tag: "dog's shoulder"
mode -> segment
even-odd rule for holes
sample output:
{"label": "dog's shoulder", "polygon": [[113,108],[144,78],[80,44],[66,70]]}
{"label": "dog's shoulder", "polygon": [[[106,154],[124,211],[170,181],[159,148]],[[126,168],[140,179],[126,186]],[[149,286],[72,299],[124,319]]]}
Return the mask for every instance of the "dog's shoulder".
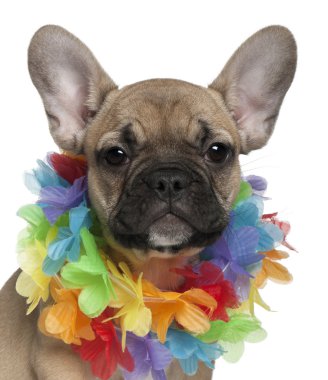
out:
{"label": "dog's shoulder", "polygon": [[24,299],[16,293],[16,281],[21,271],[17,270],[5,284],[0,292],[0,329],[1,333],[0,346],[0,370],[2,374],[7,374],[10,379],[13,372],[13,364],[15,364],[15,374],[21,374],[21,378],[27,379],[29,376],[28,372],[30,368],[29,361],[29,356],[37,319],[37,312],[26,317],[26,304]]}

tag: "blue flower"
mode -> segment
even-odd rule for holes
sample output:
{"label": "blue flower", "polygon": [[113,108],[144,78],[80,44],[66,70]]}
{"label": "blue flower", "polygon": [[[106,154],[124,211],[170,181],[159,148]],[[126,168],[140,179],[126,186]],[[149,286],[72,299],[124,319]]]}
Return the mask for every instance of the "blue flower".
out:
{"label": "blue flower", "polygon": [[259,236],[258,243],[256,247],[256,251],[267,251],[272,250],[277,242],[280,243],[283,239],[283,234],[281,230],[276,226],[271,223],[263,222],[261,218],[262,218],[263,210],[264,207],[262,198],[256,195],[253,195],[245,201],[236,207],[232,212],[232,223],[228,225],[233,229],[238,229],[242,227],[254,227],[257,229]]}
{"label": "blue flower", "polygon": [[67,260],[71,262],[77,262],[80,256],[80,246],[81,240],[80,235],[80,231],[83,227],[90,228],[92,223],[89,211],[91,211],[82,204],[78,207],[72,208],[69,213],[69,227],[60,227],[56,239],[48,246],[47,255],[43,263],[43,272],[51,276],[56,274]]}
{"label": "blue flower", "polygon": [[28,172],[24,174],[24,181],[27,188],[34,194],[39,195],[42,188],[52,186],[68,187],[69,183],[55,172],[54,169],[41,160],[37,160],[38,167],[35,169],[33,169],[31,173]]}
{"label": "blue flower", "polygon": [[203,342],[189,334],[180,330],[173,329],[169,329],[167,335],[165,344],[169,349],[174,357],[177,358],[184,373],[190,376],[194,375],[197,371],[198,367],[198,361],[202,361],[207,367],[214,369],[214,365],[212,362],[220,357],[224,352],[218,343],[208,344]]}

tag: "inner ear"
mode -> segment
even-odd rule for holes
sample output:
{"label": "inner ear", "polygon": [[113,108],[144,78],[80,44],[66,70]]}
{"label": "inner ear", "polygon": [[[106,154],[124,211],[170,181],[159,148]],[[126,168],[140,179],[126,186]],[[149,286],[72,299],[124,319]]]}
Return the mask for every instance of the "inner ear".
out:
{"label": "inner ear", "polygon": [[226,104],[236,122],[241,141],[242,153],[247,153],[252,150],[263,147],[271,136],[284,97],[293,79],[296,66],[296,45],[293,37],[289,30],[281,26],[270,26],[259,31],[249,38],[232,56],[221,73],[210,86],[222,94]]}
{"label": "inner ear", "polygon": [[63,149],[77,153],[81,152],[85,133],[88,120],[96,114],[108,93],[117,88],[115,84],[102,68],[91,52],[78,38],[59,26],[47,25],[38,30],[33,37],[29,47],[28,56],[29,71],[33,82],[41,96],[49,122],[50,131],[56,143]]}

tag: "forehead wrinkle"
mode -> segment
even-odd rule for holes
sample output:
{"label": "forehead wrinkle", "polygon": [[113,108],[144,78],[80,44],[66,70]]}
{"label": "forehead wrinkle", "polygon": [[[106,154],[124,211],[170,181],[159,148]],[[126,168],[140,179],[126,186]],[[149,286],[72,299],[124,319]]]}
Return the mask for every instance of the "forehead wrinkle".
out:
{"label": "forehead wrinkle", "polygon": [[101,150],[102,148],[107,146],[109,142],[115,141],[119,141],[121,135],[121,131],[117,130],[113,131],[105,132],[99,140],[97,146],[97,150]]}
{"label": "forehead wrinkle", "polygon": [[145,139],[146,133],[146,129],[143,124],[140,120],[141,119],[135,119],[136,123],[132,123],[131,129],[133,134],[137,137],[137,141],[139,137],[139,140],[144,141]]}
{"label": "forehead wrinkle", "polygon": [[[124,127],[115,130],[109,131],[103,134],[99,141],[97,145],[97,150],[100,150],[108,145],[114,141],[118,143],[121,139],[125,129],[124,130]],[[145,140],[145,129],[141,122],[135,118],[135,122],[131,122],[129,126],[129,129],[133,134],[136,138],[142,142]]]}
{"label": "forehead wrinkle", "polygon": [[194,117],[191,117],[188,125],[187,134],[187,138],[197,140],[200,136],[200,132],[204,132],[208,135],[206,139],[211,139],[211,140],[215,139],[219,140],[216,142],[228,143],[226,144],[234,145],[234,140],[233,135],[231,135],[227,129],[222,126],[218,127],[212,126],[214,125],[205,121],[198,115]]}
{"label": "forehead wrinkle", "polygon": [[232,145],[234,144],[234,140],[232,135],[231,135],[227,129],[223,128],[218,129],[214,127],[210,126],[209,127],[210,131],[211,131],[214,138],[219,138],[220,142],[228,143]]}
{"label": "forehead wrinkle", "polygon": [[187,136],[188,136],[192,135],[192,131],[193,123],[194,119],[195,119],[193,115],[190,115],[190,117],[187,125],[186,132]]}

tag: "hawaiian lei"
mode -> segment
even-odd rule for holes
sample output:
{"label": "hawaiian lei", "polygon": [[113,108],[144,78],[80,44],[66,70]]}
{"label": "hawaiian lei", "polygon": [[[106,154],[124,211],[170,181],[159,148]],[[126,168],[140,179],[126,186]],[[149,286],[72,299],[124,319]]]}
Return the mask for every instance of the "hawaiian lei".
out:
{"label": "hawaiian lei", "polygon": [[200,264],[174,269],[186,279],[179,291],[162,291],[141,276],[134,276],[124,262],[116,266],[110,259],[110,251],[105,254],[104,249],[111,249],[102,235],[100,224],[88,201],[87,190],[87,164],[84,157],[50,153],[45,161],[38,160],[38,168],[25,175],[26,186],[39,197],[37,203],[21,207],[18,213],[29,225],[20,233],[18,243],[18,260],[22,271],[17,280],[16,288],[18,293],[27,299],[29,315],[41,301],[51,300],[42,310],[38,321],[39,328],[44,334],[62,340],[90,364],[94,375],[103,380],[109,379],[119,366],[126,380],[145,379],[151,370],[152,378],[158,380],[166,379],[165,371],[174,357],[178,360],[184,373],[191,376],[196,373],[199,360],[212,369],[216,359],[222,356],[231,361],[237,361],[243,352],[244,341],[260,341],[266,336],[260,322],[254,315],[254,303],[271,310],[258,293],[268,279],[286,283],[293,278],[286,268],[276,261],[289,257],[287,253],[275,248],[280,244],[293,249],[285,240],[290,228],[289,223],[279,221],[274,214],[263,214],[263,195],[266,189],[266,182],[262,177],[250,176],[243,179],[231,215],[231,221],[219,240],[202,251]]}

